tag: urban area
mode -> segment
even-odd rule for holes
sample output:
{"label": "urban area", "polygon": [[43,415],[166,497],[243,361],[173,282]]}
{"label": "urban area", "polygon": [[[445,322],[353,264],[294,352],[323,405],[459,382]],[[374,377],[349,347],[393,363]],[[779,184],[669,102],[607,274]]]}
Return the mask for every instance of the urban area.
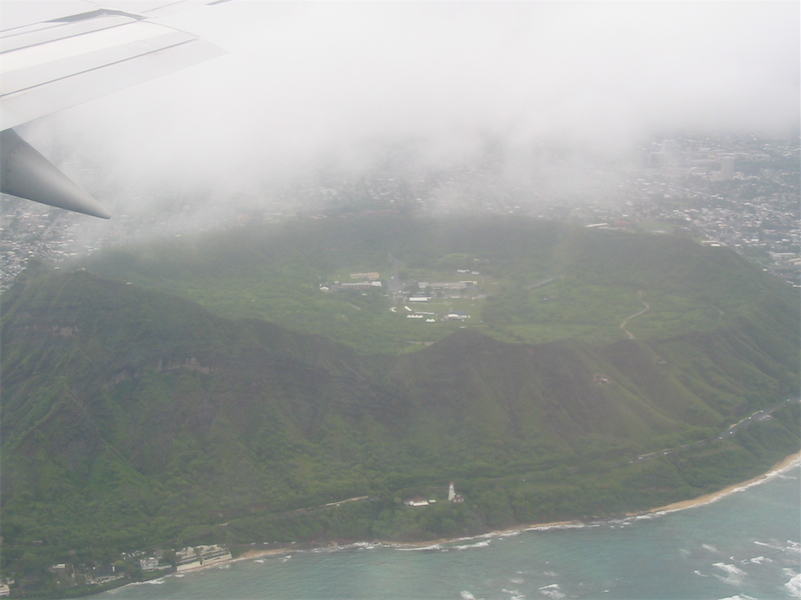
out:
{"label": "urban area", "polygon": [[[245,198],[227,218],[199,219],[208,204],[187,200],[162,202],[162,211],[118,213],[100,229],[92,218],[5,196],[0,198],[0,256],[0,290],[7,289],[31,257],[57,263],[114,245],[138,241],[147,236],[180,236],[197,229],[226,229],[255,222],[278,222],[298,218],[349,218],[357,213],[429,215],[458,214],[517,214],[572,223],[581,226],[689,236],[702,244],[728,246],[795,287],[801,287],[801,217],[799,140],[780,141],[755,138],[706,138],[678,137],[653,142],[630,164],[582,171],[573,163],[550,157],[547,171],[532,169],[530,176],[508,175],[509,165],[500,152],[488,152],[482,160],[446,168],[417,170],[397,156],[365,175],[338,177],[327,171],[267,192],[267,203]],[[78,570],[73,565],[55,564],[50,570],[63,586],[113,585],[116,580],[195,568],[232,559],[230,551],[221,545],[193,548],[125,554],[115,564]],[[476,292],[480,271],[462,270],[459,282],[402,282],[396,277],[381,278],[376,272],[350,274],[350,281],[321,284],[321,292],[386,286],[400,300],[392,310],[408,313],[407,318],[433,322],[438,319],[465,321],[471,315],[456,311],[440,316],[422,309],[429,301],[455,293]],[[434,501],[421,495],[405,499],[406,506],[426,506]],[[9,595],[8,581],[0,583],[0,596]],[[463,501],[450,485],[448,500]]]}
{"label": "urban area", "polygon": [[[444,168],[417,168],[405,161],[400,151],[384,164],[359,177],[326,171],[265,191],[261,198],[240,198],[223,217],[213,202],[171,198],[157,199],[160,211],[135,212],[137,198],[131,199],[130,215],[117,211],[110,223],[2,195],[0,238],[0,290],[6,289],[32,256],[55,263],[112,245],[137,241],[146,236],[180,235],[191,230],[222,229],[254,222],[309,218],[345,217],[360,212],[436,215],[455,213],[494,214],[520,214],[594,227],[638,230],[657,234],[678,233],[690,236],[703,244],[729,246],[795,286],[801,285],[801,214],[799,191],[801,173],[798,140],[768,140],[757,138],[707,138],[675,137],[644,146],[630,164],[587,168],[549,153],[547,169],[517,169],[511,176],[509,162],[502,151],[488,151],[480,160]],[[204,220],[201,215],[212,210],[214,216]],[[100,200],[109,203],[104,194],[95,192]]]}
{"label": "urban area", "polygon": [[[131,580],[151,579],[168,573],[185,571],[227,562],[233,559],[228,547],[216,545],[202,545],[197,547],[186,547],[179,550],[156,550],[152,552],[137,551],[130,553],[123,553],[115,563],[78,567],[72,564],[63,563],[52,565],[48,570],[58,581],[58,588],[63,589],[88,586],[112,587]],[[0,596],[8,596],[14,581],[3,581],[0,585]]]}

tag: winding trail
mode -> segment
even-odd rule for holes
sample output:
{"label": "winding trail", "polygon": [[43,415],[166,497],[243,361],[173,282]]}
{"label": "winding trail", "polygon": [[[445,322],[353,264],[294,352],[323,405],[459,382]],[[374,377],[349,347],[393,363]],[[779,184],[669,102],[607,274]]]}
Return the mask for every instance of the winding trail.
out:
{"label": "winding trail", "polygon": [[[628,336],[629,339],[635,339],[635,335],[626,329],[626,325],[630,319],[639,316],[643,314],[650,309],[650,305],[643,300],[645,307],[644,309],[638,312],[627,317],[621,322],[620,327]],[[642,300],[643,291],[639,290],[638,295]]]}

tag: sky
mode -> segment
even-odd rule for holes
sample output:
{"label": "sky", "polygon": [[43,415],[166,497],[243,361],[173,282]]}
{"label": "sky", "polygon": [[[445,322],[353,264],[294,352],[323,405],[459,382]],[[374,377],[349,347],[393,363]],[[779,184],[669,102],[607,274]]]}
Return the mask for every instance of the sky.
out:
{"label": "sky", "polygon": [[799,134],[800,15],[798,2],[284,2],[239,0],[180,12],[159,21],[196,34],[227,50],[224,56],[31,123],[23,132],[32,143],[64,158],[66,147],[70,165],[100,169],[123,187],[136,188],[154,180],[176,188],[204,188],[218,194],[254,193],[266,181],[285,179],[325,163],[355,173],[380,161],[388,147],[405,146],[420,165],[446,165],[475,157],[493,143],[521,156],[545,156],[552,147],[591,161],[626,160],[640,142],[681,133],[724,133],[786,136]]}

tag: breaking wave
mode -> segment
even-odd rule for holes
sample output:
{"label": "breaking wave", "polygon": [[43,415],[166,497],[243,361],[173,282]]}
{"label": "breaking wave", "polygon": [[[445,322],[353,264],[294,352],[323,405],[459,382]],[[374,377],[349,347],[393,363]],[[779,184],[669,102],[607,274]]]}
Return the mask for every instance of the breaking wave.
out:
{"label": "breaking wave", "polygon": [[743,583],[743,578],[746,574],[745,572],[733,565],[721,562],[718,562],[713,565],[728,574],[725,577],[715,574],[715,577],[726,583],[733,585],[739,585]]}
{"label": "breaking wave", "polygon": [[561,592],[558,584],[553,584],[541,587],[538,591],[542,594],[551,598],[558,600],[565,597],[565,594]]}
{"label": "breaking wave", "polygon": [[796,575],[786,583],[785,582],[784,587],[789,595],[794,598],[801,598],[801,574]]}

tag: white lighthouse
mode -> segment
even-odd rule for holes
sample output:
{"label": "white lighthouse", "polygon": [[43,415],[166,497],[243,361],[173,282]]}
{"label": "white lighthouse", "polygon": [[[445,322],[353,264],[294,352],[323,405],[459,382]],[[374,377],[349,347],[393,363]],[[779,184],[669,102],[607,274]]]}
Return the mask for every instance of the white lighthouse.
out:
{"label": "white lighthouse", "polygon": [[454,483],[450,481],[448,495],[448,500],[449,502],[453,502],[455,495]]}

